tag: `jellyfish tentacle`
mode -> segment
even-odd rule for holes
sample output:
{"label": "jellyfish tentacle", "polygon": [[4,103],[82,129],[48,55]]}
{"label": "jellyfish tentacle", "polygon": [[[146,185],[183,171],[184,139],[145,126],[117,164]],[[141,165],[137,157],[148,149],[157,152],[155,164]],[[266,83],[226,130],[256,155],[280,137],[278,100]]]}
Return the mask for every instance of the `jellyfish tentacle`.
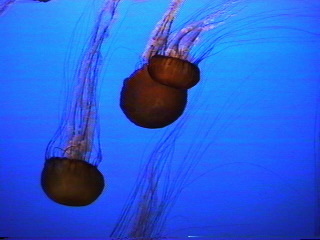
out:
{"label": "jellyfish tentacle", "polygon": [[17,1],[15,0],[1,0],[0,5],[0,16],[4,14],[9,7],[15,2]]}
{"label": "jellyfish tentacle", "polygon": [[151,36],[144,53],[142,54],[142,58],[146,61],[151,57],[156,54],[163,49],[166,45],[168,41],[168,36],[171,30],[172,23],[176,16],[180,8],[185,0],[173,0],[170,5],[168,10],[164,15],[161,20],[157,23],[156,27],[152,33]]}
{"label": "jellyfish tentacle", "polygon": [[76,88],[74,92],[74,100],[70,108],[71,116],[68,120],[68,124],[71,129],[69,137],[69,141],[80,147],[80,150],[86,150],[82,159],[92,151],[94,137],[96,129],[98,109],[97,108],[97,87],[102,58],[101,49],[104,39],[109,35],[109,29],[115,18],[115,13],[119,3],[122,0],[107,0],[101,10],[97,20],[96,27],[94,30],[93,35],[89,43],[87,51],[82,61],[81,61],[77,79]]}
{"label": "jellyfish tentacle", "polygon": [[[166,56],[176,57],[185,60],[192,61],[189,59],[189,54],[191,50],[197,43],[200,39],[200,35],[205,32],[216,28],[223,24],[230,17],[234,16],[234,14],[226,14],[229,8],[239,2],[239,0],[229,1],[226,3],[219,9],[197,21],[190,24],[183,28],[177,33],[170,38],[171,40],[169,45],[165,53]],[[223,19],[219,18],[223,17]]]}
{"label": "jellyfish tentacle", "polygon": [[[100,71],[102,59],[101,48],[104,40],[109,34],[109,28],[115,19],[115,13],[119,3],[122,0],[110,0],[105,2],[97,19],[96,27],[93,33],[86,52],[80,64],[77,75],[78,75],[74,93],[74,99],[69,108],[70,114],[67,120],[68,124],[68,140],[64,149],[69,149],[67,152],[67,156],[73,156],[78,158],[76,159],[86,160],[90,159],[94,143],[97,121],[98,110],[97,101],[97,89],[98,79]],[[96,158],[100,158],[98,153]]]}

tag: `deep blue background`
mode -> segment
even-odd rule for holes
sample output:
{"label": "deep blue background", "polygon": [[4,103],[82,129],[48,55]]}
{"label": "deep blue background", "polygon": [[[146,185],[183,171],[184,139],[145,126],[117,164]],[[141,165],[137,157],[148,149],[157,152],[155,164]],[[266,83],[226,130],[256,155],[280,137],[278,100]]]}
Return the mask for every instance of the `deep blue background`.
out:
{"label": "deep blue background", "polygon": [[[317,195],[319,150],[318,139],[319,133],[320,61],[320,41],[315,35],[287,29],[271,29],[260,36],[268,40],[231,47],[203,61],[200,65],[202,76],[201,83],[190,91],[187,122],[177,143],[174,158],[179,163],[188,150],[203,154],[192,176],[197,179],[183,191],[169,217],[165,235],[175,237],[199,236],[248,237],[271,236],[313,236],[320,228],[316,219],[319,215]],[[103,160],[98,168],[105,174],[108,186],[100,198],[89,207],[75,208],[58,205],[47,198],[41,189],[39,179],[44,160],[45,147],[58,126],[67,82],[73,75],[73,70],[93,26],[93,20],[100,6],[99,1],[79,0],[75,1],[57,0],[47,3],[38,3],[26,1],[15,3],[0,19],[0,115],[1,127],[0,148],[0,235],[15,237],[106,237],[110,233],[138,173],[140,164],[144,162],[165,130],[150,130],[137,127],[130,123],[121,112],[118,101],[123,79],[130,75],[138,66],[140,56],[144,49],[151,31],[169,4],[168,0],[131,1],[122,0],[110,38],[105,41],[105,55],[100,88],[100,113]],[[276,14],[287,13],[296,8],[310,17],[288,16],[269,23],[302,29],[306,31],[320,32],[320,6],[317,0],[304,1],[272,0],[265,3],[261,1],[243,1],[243,6],[250,5],[242,17],[247,18],[254,13],[276,10]],[[197,9],[199,0],[187,0],[178,21],[185,19]],[[259,33],[250,33],[245,39],[255,39]],[[226,21],[225,27],[236,27]]]}

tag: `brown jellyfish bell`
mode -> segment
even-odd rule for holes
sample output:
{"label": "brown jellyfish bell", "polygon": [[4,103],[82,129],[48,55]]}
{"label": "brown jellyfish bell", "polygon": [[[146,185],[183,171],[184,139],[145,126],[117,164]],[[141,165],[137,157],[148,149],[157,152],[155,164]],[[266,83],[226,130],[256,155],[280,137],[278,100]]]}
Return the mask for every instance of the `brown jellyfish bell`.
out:
{"label": "brown jellyfish bell", "polygon": [[168,86],[179,89],[189,89],[196,85],[200,80],[200,71],[197,65],[192,63],[188,61],[177,57],[173,57],[161,55],[155,55],[150,58],[148,65],[148,71],[153,80],[165,85]]}
{"label": "brown jellyfish bell", "polygon": [[41,184],[44,191],[50,199],[58,203],[69,206],[85,206],[95,201],[101,194],[104,188],[104,178],[101,172],[94,166],[86,161],[66,158],[52,157],[46,161],[41,177]]}
{"label": "brown jellyfish bell", "polygon": [[121,94],[120,105],[123,111],[130,121],[141,127],[150,128],[159,128],[167,126],[176,120],[184,111],[187,101],[187,91],[183,89],[176,89],[160,83],[151,78],[146,64],[143,67],[137,70],[128,78],[124,82]]}

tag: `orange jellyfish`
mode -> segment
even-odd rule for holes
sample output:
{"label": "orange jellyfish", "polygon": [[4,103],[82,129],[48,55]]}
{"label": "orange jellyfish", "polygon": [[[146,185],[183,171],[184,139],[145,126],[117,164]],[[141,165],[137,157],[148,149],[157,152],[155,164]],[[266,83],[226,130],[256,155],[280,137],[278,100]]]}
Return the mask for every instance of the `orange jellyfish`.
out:
{"label": "orange jellyfish", "polygon": [[106,0],[100,13],[89,44],[75,76],[75,82],[70,94],[72,98],[67,104],[65,108],[64,115],[59,128],[53,138],[49,143],[46,150],[44,167],[41,176],[41,184],[44,191],[49,198],[58,203],[69,206],[84,206],[92,203],[98,198],[104,189],[105,183],[103,175],[97,168],[102,159],[99,136],[98,115],[97,90],[98,80],[101,63],[101,49],[104,39],[109,35],[109,28],[113,22],[116,9],[120,0]]}
{"label": "orange jellyfish", "polygon": [[224,22],[225,19],[231,17],[231,14],[226,14],[228,8],[232,7],[236,2],[230,0],[225,3],[218,9],[208,13],[212,8],[205,12],[200,19],[190,24],[187,24],[178,31],[172,31],[171,27],[184,0],[173,0],[169,8],[157,25],[154,31],[151,35],[149,42],[143,55],[143,66],[134,72],[129,78],[125,79],[121,93],[120,106],[127,118],[135,124],[142,127],[149,128],[162,128],[176,121],[183,113],[187,103],[188,90],[197,84],[200,80],[200,70],[198,66],[199,62],[207,56],[213,48],[207,48],[198,58],[193,58],[190,53],[193,47],[199,40],[200,35],[204,32],[215,28]]}
{"label": "orange jellyfish", "polygon": [[[160,127],[165,124],[158,119],[164,117],[174,104],[181,103],[180,107],[175,113],[178,119],[176,124],[165,129],[164,134],[154,147],[138,175],[134,186],[117,222],[111,232],[110,237],[114,239],[146,239],[150,240],[166,238],[164,232],[168,226],[169,214],[178,200],[180,194],[191,184],[206,173],[198,175],[193,175],[198,165],[200,165],[205,152],[214,146],[215,136],[237,118],[226,118],[227,122],[219,123],[221,117],[228,107],[228,103],[216,112],[209,113],[210,117],[201,119],[201,124],[197,123],[191,146],[182,146],[187,149],[185,155],[178,151],[177,143],[185,130],[188,121],[188,113],[179,118],[179,114],[185,105],[187,94],[187,89],[195,85],[200,79],[200,72],[196,65],[203,59],[211,55],[213,48],[217,42],[225,42],[229,45],[258,41],[273,40],[260,35],[256,38],[251,38],[241,43],[226,38],[253,32],[276,29],[287,28],[283,26],[263,26],[267,19],[285,18],[298,15],[288,13],[283,15],[272,12],[263,12],[238,20],[239,25],[229,28],[218,28],[226,19],[230,20],[234,12],[229,11],[237,1],[229,1],[215,9],[211,8],[204,12],[207,16],[200,15],[200,20],[190,24],[174,34],[170,29],[178,9],[182,1],[173,0],[169,10],[158,25],[143,56],[144,64],[129,77],[124,82],[121,94],[121,108],[129,119],[137,125],[152,128]],[[204,47],[202,52],[196,57],[190,55],[190,50],[199,39],[200,34],[210,29],[216,29],[212,36],[212,42],[209,42],[209,48]],[[247,164],[273,173],[259,164],[238,161],[214,166],[214,156],[207,161],[213,164],[211,170],[233,164],[238,165]],[[174,121],[172,117],[167,117],[167,123]],[[175,150],[179,152],[174,159]]]}

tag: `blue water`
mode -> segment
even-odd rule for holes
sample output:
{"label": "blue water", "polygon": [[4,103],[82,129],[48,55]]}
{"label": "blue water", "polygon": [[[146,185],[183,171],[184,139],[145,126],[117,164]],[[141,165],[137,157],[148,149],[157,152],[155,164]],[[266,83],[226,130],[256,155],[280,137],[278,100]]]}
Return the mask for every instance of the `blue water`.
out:
{"label": "blue water", "polygon": [[[320,6],[317,0],[303,1],[273,0],[267,4],[262,1],[243,1],[243,6],[249,6],[238,17],[248,18],[257,13],[274,11],[275,15],[288,14],[275,20],[267,21],[266,26],[272,26],[261,33],[258,27],[244,35],[233,37],[233,43],[217,46],[216,54],[200,63],[202,78],[200,83],[190,91],[185,123],[175,145],[173,171],[178,171],[178,166],[184,157],[196,156],[199,162],[190,175],[190,180],[179,196],[168,216],[164,236],[181,238],[208,237],[216,239],[287,238],[311,237],[320,233],[318,188],[319,182],[319,162],[320,37],[312,33],[320,33]],[[38,3],[27,0],[13,4],[0,18],[0,78],[1,83],[0,194],[0,236],[50,238],[99,238],[108,237],[119,216],[137,176],[157,142],[165,133],[166,129],[154,130],[145,129],[135,126],[124,116],[119,107],[119,96],[123,81],[139,66],[140,57],[148,41],[149,35],[169,4],[168,0],[133,1],[123,0],[117,14],[117,20],[112,29],[110,38],[105,40],[103,66],[99,89],[100,105],[101,144],[103,153],[103,160],[99,166],[107,181],[107,188],[96,202],[86,207],[76,208],[59,205],[47,198],[40,187],[40,174],[43,166],[45,148],[58,126],[64,103],[66,87],[93,27],[100,1],[82,0],[76,1],[56,0],[46,3]],[[187,0],[177,21],[177,27],[198,9],[197,0]],[[236,23],[227,21],[223,27],[233,29],[240,28]],[[195,50],[215,35],[208,34],[206,39],[195,46]],[[299,9],[299,15],[290,15],[293,9]],[[176,123],[166,128],[172,129]]]}

